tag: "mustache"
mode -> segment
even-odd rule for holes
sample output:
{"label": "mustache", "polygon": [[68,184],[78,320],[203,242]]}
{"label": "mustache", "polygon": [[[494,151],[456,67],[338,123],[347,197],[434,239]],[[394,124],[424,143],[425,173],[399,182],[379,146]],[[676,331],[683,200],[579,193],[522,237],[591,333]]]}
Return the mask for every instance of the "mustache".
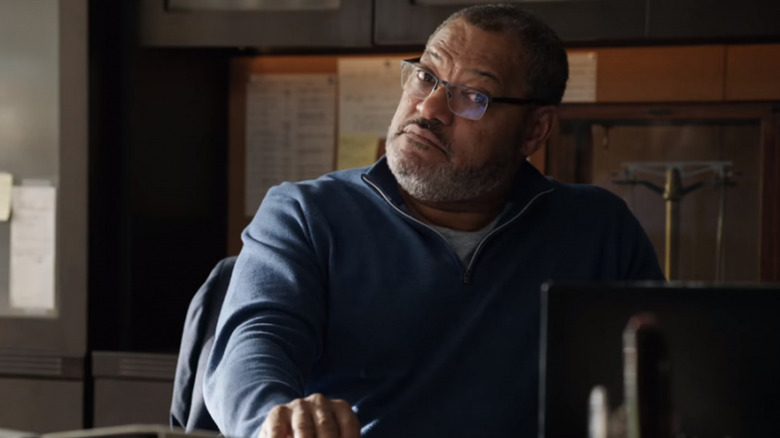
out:
{"label": "mustache", "polygon": [[404,133],[405,128],[410,125],[415,125],[432,133],[442,146],[449,152],[449,143],[443,132],[443,124],[437,120],[431,120],[423,118],[418,118],[404,122],[395,133],[396,137]]}

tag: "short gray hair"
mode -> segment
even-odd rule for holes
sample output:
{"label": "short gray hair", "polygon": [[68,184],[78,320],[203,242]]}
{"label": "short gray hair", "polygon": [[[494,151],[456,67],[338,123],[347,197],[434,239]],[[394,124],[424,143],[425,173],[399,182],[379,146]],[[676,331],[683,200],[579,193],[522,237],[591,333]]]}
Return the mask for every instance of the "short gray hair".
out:
{"label": "short gray hair", "polygon": [[548,104],[559,104],[565,89],[569,73],[567,55],[562,43],[555,32],[546,24],[527,11],[514,4],[490,4],[467,7],[454,13],[438,26],[427,42],[442,29],[454,21],[462,19],[467,23],[488,32],[506,32],[518,39],[519,45],[517,55],[520,62],[525,64],[525,77],[521,78],[522,84],[530,99],[538,99]]}

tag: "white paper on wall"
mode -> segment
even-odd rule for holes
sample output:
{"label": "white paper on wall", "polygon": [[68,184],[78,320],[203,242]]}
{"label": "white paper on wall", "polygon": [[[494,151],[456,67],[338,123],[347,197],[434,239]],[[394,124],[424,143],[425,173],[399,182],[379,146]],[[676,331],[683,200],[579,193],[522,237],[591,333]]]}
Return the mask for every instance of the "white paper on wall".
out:
{"label": "white paper on wall", "polygon": [[13,187],[12,202],[13,215],[11,220],[10,253],[10,304],[12,308],[51,311],[55,310],[55,265],[56,231],[56,191],[55,187],[25,186]]}
{"label": "white paper on wall", "polygon": [[12,174],[5,172],[0,172],[0,222],[8,221],[10,217],[11,207],[11,200],[13,179]]}
{"label": "white paper on wall", "polygon": [[597,98],[597,54],[594,52],[568,52],[569,72],[569,78],[566,89],[562,101],[570,103],[579,102],[596,102]]}
{"label": "white paper on wall", "polygon": [[371,134],[379,138],[384,138],[402,94],[400,79],[400,63],[402,58],[344,58],[338,60],[339,90],[339,134]]}
{"label": "white paper on wall", "polygon": [[269,74],[251,76],[247,85],[246,132],[245,215],[253,216],[269,188],[284,181],[296,181],[315,178],[333,170],[336,121],[336,75],[318,74]]}
{"label": "white paper on wall", "polygon": [[401,57],[392,58],[343,58],[338,60],[339,88],[339,135],[337,159],[337,169],[343,169],[370,165],[376,160],[382,140],[386,137],[387,131],[402,94],[400,79]]}

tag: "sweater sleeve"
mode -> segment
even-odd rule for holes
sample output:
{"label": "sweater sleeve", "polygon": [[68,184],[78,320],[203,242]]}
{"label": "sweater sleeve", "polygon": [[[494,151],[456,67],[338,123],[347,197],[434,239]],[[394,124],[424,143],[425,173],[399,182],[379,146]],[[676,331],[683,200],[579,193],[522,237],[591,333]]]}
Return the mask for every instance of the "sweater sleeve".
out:
{"label": "sweater sleeve", "polygon": [[317,212],[305,207],[296,198],[294,185],[287,184],[270,190],[253,220],[242,234],[243,244],[219,318],[214,343],[204,381],[204,396],[208,409],[222,433],[229,437],[255,438],[268,412],[275,406],[303,396],[313,364],[322,349],[322,334],[325,316],[326,252],[318,255],[312,237],[311,220],[317,217]]}

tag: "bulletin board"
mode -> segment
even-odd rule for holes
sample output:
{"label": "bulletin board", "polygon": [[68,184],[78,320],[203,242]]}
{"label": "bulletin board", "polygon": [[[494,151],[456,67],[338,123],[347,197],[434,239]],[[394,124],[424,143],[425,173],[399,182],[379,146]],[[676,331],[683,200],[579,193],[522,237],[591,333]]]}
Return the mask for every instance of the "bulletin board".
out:
{"label": "bulletin board", "polygon": [[246,164],[247,103],[247,89],[252,75],[271,74],[309,73],[316,74],[335,74],[337,66],[337,56],[316,56],[296,57],[288,56],[272,57],[259,56],[234,58],[231,63],[230,93],[229,100],[229,140],[228,163],[228,254],[237,254],[241,248],[240,233],[248,224],[252,217],[245,215],[245,205],[246,190],[245,186]]}
{"label": "bulletin board", "polygon": [[[229,112],[228,195],[228,254],[237,254],[241,249],[240,233],[248,224],[264,193],[247,193],[253,189],[251,170],[254,163],[263,164],[250,155],[257,153],[258,145],[251,144],[255,131],[296,148],[301,136],[312,130],[310,140],[322,145],[317,136],[329,136],[332,147],[328,152],[321,148],[315,155],[309,155],[309,166],[319,166],[320,174],[337,169],[369,165],[384,153],[384,137],[392,115],[379,117],[387,112],[388,101],[394,101],[393,111],[401,92],[399,81],[400,59],[418,56],[418,54],[377,54],[373,55],[266,56],[234,58],[231,63],[231,78]],[[296,117],[276,118],[266,115],[265,122],[276,120],[275,126],[267,127],[251,126],[258,123],[257,106],[251,99],[264,98],[270,101],[283,100],[279,93],[291,92],[298,101],[306,101],[306,109],[297,108]],[[361,82],[373,91],[367,99],[382,100],[385,108],[374,111],[374,120],[368,120],[371,111],[354,111],[362,117],[362,122],[354,117],[339,117],[355,99],[350,102],[343,97],[347,89]],[[270,141],[260,161],[266,160],[267,171],[273,171],[270,161],[284,162],[270,150],[274,145]],[[315,111],[322,106],[321,99],[333,99],[333,117],[325,111]],[[344,82],[342,87],[338,80],[338,74],[364,75]],[[288,138],[280,139],[281,125],[292,124]],[[388,68],[377,75],[370,75],[368,69],[377,67],[380,63]],[[270,111],[282,112],[290,110],[290,106],[276,105]],[[335,81],[331,95],[328,81],[331,77]],[[295,181],[295,172],[277,177],[289,176]],[[370,129],[369,125],[384,127]],[[315,164],[311,157],[317,157]],[[253,199],[256,205],[249,204]]]}

